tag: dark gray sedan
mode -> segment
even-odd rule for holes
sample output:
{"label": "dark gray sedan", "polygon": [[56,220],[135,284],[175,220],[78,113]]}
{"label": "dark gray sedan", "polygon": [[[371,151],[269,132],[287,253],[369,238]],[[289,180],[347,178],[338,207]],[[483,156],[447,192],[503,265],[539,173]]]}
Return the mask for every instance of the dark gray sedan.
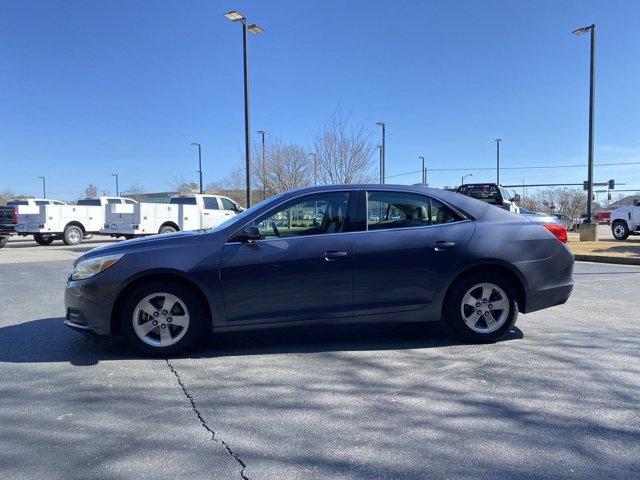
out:
{"label": "dark gray sedan", "polygon": [[463,195],[421,186],[374,185],[344,185],[315,187],[282,193],[250,208],[213,230],[160,235],[93,249],[78,259],[69,273],[66,291],[66,324],[76,330],[103,335],[124,335],[134,346],[147,353],[167,355],[195,345],[208,332],[313,324],[384,321],[411,322],[443,320],[462,336],[474,342],[492,342],[506,334],[516,320],[518,312],[527,313],[566,302],[572,290],[573,257],[566,243],[566,230],[558,224],[535,224],[526,218]]}

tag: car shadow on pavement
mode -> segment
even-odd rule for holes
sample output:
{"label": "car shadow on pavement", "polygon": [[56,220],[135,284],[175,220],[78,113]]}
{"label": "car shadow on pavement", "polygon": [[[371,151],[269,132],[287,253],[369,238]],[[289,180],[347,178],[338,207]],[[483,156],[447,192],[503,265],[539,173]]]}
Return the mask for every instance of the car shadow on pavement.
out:
{"label": "car shadow on pavement", "polygon": [[[179,357],[185,358],[200,358],[273,354],[381,350],[391,350],[433,348],[466,344],[439,323],[411,324],[384,324],[326,325],[322,326],[298,327],[220,333],[210,336],[196,349]],[[101,361],[146,358],[137,352],[122,338],[106,338],[79,334],[67,328],[63,323],[64,318],[58,317],[34,320],[15,325],[0,327],[0,362],[17,363],[66,362],[79,366],[95,365]],[[502,342],[524,338],[521,330],[514,326]]]}

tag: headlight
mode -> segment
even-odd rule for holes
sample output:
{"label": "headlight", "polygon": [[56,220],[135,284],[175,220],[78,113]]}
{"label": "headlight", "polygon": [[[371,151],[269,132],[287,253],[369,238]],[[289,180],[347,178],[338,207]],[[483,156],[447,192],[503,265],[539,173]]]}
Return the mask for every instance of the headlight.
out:
{"label": "headlight", "polygon": [[70,280],[81,280],[90,278],[107,269],[113,265],[122,258],[123,254],[119,254],[117,255],[113,255],[93,258],[81,261],[72,268],[69,276]]}

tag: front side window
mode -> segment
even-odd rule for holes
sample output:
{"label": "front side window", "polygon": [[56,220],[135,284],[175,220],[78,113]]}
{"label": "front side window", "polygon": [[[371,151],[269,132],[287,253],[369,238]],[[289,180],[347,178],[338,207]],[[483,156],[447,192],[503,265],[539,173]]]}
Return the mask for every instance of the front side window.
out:
{"label": "front side window", "polygon": [[403,192],[368,192],[367,199],[367,230],[381,230],[403,228],[419,227],[453,222],[463,220],[461,216],[439,201],[423,195]]}
{"label": "front side window", "polygon": [[127,204],[135,204],[137,203],[133,200],[129,199],[124,199],[124,203]]}
{"label": "front side window", "polygon": [[108,199],[107,200],[107,204],[121,204],[121,200],[119,199],[114,199],[110,198]]}
{"label": "front side window", "polygon": [[237,206],[230,200],[226,198],[222,197],[220,197],[223,207],[224,210],[228,210],[235,211],[237,210]]}
{"label": "front side window", "polygon": [[204,207],[205,209],[210,210],[218,210],[219,206],[216,198],[214,197],[203,197]]}
{"label": "front side window", "polygon": [[250,224],[258,227],[263,238],[268,239],[338,233],[348,230],[347,211],[349,200],[349,192],[328,192],[305,196],[268,213]]}

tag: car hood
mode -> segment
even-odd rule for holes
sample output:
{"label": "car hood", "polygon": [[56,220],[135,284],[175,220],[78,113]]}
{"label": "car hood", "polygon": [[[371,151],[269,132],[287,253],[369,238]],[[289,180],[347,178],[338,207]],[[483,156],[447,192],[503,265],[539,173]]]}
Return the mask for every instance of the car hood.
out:
{"label": "car hood", "polygon": [[179,232],[163,234],[159,234],[135,239],[122,241],[114,244],[104,245],[93,249],[84,254],[81,258],[85,259],[117,254],[122,254],[146,250],[160,249],[170,247],[177,247],[191,243],[194,239],[199,238],[207,233],[203,231],[190,231],[188,232]]}

